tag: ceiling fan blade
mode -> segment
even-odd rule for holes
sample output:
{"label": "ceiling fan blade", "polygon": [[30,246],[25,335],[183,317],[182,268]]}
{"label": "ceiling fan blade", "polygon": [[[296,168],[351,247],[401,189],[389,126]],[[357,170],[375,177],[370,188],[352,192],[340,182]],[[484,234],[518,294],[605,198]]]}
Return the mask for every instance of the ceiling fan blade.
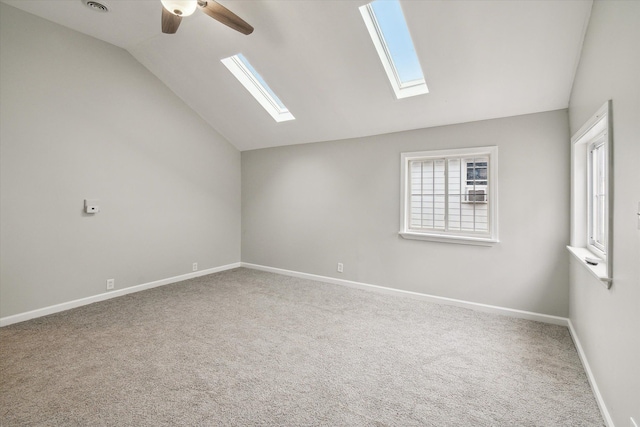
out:
{"label": "ceiling fan blade", "polygon": [[162,7],[162,32],[166,34],[175,34],[181,22],[181,17],[173,14]]}
{"label": "ceiling fan blade", "polygon": [[207,1],[199,1],[198,3],[201,7],[202,11],[214,19],[246,35],[252,34],[254,28],[227,8],[213,0]]}

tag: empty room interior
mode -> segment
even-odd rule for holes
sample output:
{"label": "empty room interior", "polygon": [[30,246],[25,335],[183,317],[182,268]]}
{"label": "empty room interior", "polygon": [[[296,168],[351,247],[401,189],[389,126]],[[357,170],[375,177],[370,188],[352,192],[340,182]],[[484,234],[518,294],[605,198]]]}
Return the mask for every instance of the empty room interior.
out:
{"label": "empty room interior", "polygon": [[297,0],[143,0],[0,0],[0,426],[106,425],[291,426],[640,426],[640,1],[626,0]]}

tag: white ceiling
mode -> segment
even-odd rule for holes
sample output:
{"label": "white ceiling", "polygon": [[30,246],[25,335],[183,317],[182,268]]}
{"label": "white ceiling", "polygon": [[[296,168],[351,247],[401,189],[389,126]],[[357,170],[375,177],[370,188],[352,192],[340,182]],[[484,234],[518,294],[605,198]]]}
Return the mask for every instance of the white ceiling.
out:
{"label": "white ceiling", "polygon": [[[7,4],[126,49],[240,150],[349,138],[566,108],[592,4],[592,0],[411,0],[402,0],[402,5],[425,76],[430,93],[397,101],[357,8],[368,0],[219,0],[222,4],[255,27],[253,34],[245,36],[217,22],[199,11],[183,20],[176,35],[161,34],[160,26],[161,6],[159,0],[99,0],[110,8],[110,13],[98,13],[84,6],[80,0],[2,0]],[[294,121],[276,123],[226,69],[219,60],[240,52],[246,56],[296,117]]]}

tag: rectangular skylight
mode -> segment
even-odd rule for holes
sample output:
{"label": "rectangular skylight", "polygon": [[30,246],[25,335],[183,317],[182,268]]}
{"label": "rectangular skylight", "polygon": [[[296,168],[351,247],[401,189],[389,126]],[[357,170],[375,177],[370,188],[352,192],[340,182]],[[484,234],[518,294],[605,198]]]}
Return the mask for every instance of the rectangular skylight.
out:
{"label": "rectangular skylight", "polygon": [[295,118],[268,85],[262,77],[241,53],[230,57],[220,60],[238,80],[277,122],[281,122],[295,119]]}
{"label": "rectangular skylight", "polygon": [[422,71],[400,4],[398,0],[376,0],[359,8],[380,59],[391,84],[398,99],[429,93]]}

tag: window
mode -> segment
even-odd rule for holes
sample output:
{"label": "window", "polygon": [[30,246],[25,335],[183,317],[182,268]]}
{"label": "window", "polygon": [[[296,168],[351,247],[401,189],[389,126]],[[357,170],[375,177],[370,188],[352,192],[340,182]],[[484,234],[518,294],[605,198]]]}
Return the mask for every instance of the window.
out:
{"label": "window", "polygon": [[364,21],[369,33],[395,94],[398,99],[429,93],[419,60],[414,47],[400,4],[398,0],[377,0],[359,8]]}
{"label": "window", "polygon": [[497,213],[497,165],[498,155],[497,146],[462,149],[406,153],[401,156],[403,206],[400,233],[404,238],[474,244],[491,244],[498,241]]}
{"label": "window", "polygon": [[602,257],[606,257],[606,225],[607,221],[606,184],[606,145],[603,135],[588,147],[588,200],[589,204],[588,211],[588,242],[594,252]]}
{"label": "window", "polygon": [[607,101],[580,129],[572,138],[571,217],[571,240],[569,250],[584,266],[608,288],[611,286],[613,274],[610,260],[612,248],[612,227],[611,214],[613,204],[611,174],[612,131],[610,118],[611,110],[611,101]]}
{"label": "window", "polygon": [[295,118],[274,92],[270,88],[262,77],[242,54],[236,55],[220,60],[238,80],[274,119],[278,122],[294,120]]}
{"label": "window", "polygon": [[471,161],[466,164],[467,178],[467,185],[471,185],[475,184],[482,185],[487,185],[487,162],[479,162]]}

